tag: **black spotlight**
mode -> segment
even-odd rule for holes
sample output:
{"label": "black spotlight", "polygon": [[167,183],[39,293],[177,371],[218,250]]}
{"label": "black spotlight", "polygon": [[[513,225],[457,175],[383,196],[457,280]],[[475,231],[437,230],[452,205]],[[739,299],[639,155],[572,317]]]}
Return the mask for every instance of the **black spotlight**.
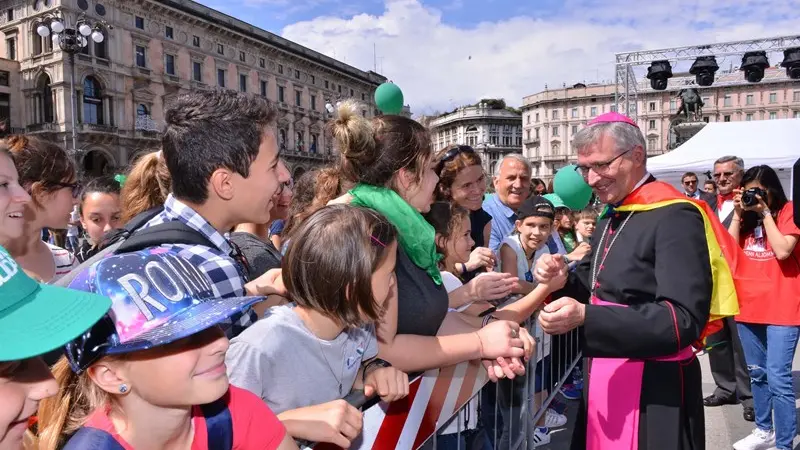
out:
{"label": "black spotlight", "polygon": [[711,86],[714,81],[715,73],[719,68],[719,67],[714,56],[699,56],[692,65],[689,72],[691,74],[696,76],[696,83],[701,86]]}
{"label": "black spotlight", "polygon": [[769,67],[769,63],[765,51],[754,51],[745,53],[742,59],[742,63],[740,69],[745,72],[745,78],[748,82],[753,83],[760,82],[763,78],[765,69]]}
{"label": "black spotlight", "polygon": [[784,59],[781,66],[786,68],[786,72],[788,77],[792,79],[800,79],[800,48],[793,48],[784,50]]}
{"label": "black spotlight", "polygon": [[660,60],[658,61],[654,61],[648,69],[647,76],[650,81],[651,87],[656,90],[666,90],[668,83],[668,79],[673,76],[671,65],[668,60]]}

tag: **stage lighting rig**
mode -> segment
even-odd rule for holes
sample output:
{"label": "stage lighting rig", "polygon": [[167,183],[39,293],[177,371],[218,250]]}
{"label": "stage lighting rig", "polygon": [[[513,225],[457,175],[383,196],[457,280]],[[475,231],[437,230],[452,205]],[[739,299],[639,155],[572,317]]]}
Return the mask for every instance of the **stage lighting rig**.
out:
{"label": "stage lighting rig", "polygon": [[786,68],[786,73],[789,78],[794,79],[800,79],[800,48],[792,48],[784,50],[784,60],[782,61],[781,66]]}
{"label": "stage lighting rig", "polygon": [[671,64],[666,60],[661,60],[657,61],[654,61],[648,69],[647,73],[647,77],[650,81],[651,87],[655,90],[666,90],[668,83],[668,79],[673,77]]}
{"label": "stage lighting rig", "polygon": [[715,73],[719,68],[719,67],[714,56],[699,56],[692,65],[689,72],[691,74],[696,76],[696,83],[701,86],[711,86],[714,81]]}
{"label": "stage lighting rig", "polygon": [[745,78],[748,82],[753,83],[760,82],[764,77],[765,69],[769,67],[769,62],[765,51],[754,51],[745,53],[742,59],[742,63],[740,69],[745,72]]}

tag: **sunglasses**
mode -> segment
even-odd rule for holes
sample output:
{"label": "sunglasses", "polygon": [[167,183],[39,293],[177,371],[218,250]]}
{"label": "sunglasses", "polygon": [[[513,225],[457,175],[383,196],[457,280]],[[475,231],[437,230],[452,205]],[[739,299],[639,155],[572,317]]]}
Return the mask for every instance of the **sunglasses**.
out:
{"label": "sunglasses", "polygon": [[434,171],[439,175],[443,169],[445,164],[450,161],[454,159],[459,155],[463,153],[469,153],[474,154],[475,150],[470,146],[464,145],[460,145],[449,150],[439,161]]}
{"label": "sunglasses", "polygon": [[72,192],[72,198],[78,198],[81,194],[83,186],[78,182],[70,183],[66,183],[60,182],[58,183],[54,183],[54,186],[60,188],[70,188]]}
{"label": "sunglasses", "polygon": [[696,180],[686,180],[688,181],[684,181],[684,185],[691,185],[696,184],[699,182]]}

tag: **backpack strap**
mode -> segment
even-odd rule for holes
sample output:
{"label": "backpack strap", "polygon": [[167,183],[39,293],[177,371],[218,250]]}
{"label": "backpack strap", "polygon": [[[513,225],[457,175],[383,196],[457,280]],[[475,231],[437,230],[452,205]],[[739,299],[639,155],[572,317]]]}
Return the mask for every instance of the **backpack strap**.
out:
{"label": "backpack strap", "polygon": [[124,450],[124,448],[110,433],[93,427],[83,426],[71,436],[67,443],[60,450]]}
{"label": "backpack strap", "polygon": [[212,248],[217,248],[206,236],[182,222],[178,221],[170,221],[135,231],[117,247],[115,254],[129,253],[166,244],[200,245]]}
{"label": "backpack strap", "polygon": [[216,450],[232,450],[233,446],[233,423],[231,413],[226,401],[228,394],[222,398],[214,402],[200,406],[204,415],[206,423],[208,438],[208,448]]}

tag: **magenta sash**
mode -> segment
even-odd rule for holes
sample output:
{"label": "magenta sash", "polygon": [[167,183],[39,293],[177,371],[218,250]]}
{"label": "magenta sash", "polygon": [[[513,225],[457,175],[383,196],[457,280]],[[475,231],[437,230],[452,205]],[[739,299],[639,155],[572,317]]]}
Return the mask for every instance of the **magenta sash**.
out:
{"label": "magenta sash", "polygon": [[[638,450],[638,438],[640,407],[644,361],[624,358],[592,358],[590,365],[587,422],[587,450]],[[648,359],[654,361],[684,361],[694,357],[694,353],[690,345],[671,356]],[[606,302],[593,296],[591,300],[593,305],[627,307],[627,305]]]}

